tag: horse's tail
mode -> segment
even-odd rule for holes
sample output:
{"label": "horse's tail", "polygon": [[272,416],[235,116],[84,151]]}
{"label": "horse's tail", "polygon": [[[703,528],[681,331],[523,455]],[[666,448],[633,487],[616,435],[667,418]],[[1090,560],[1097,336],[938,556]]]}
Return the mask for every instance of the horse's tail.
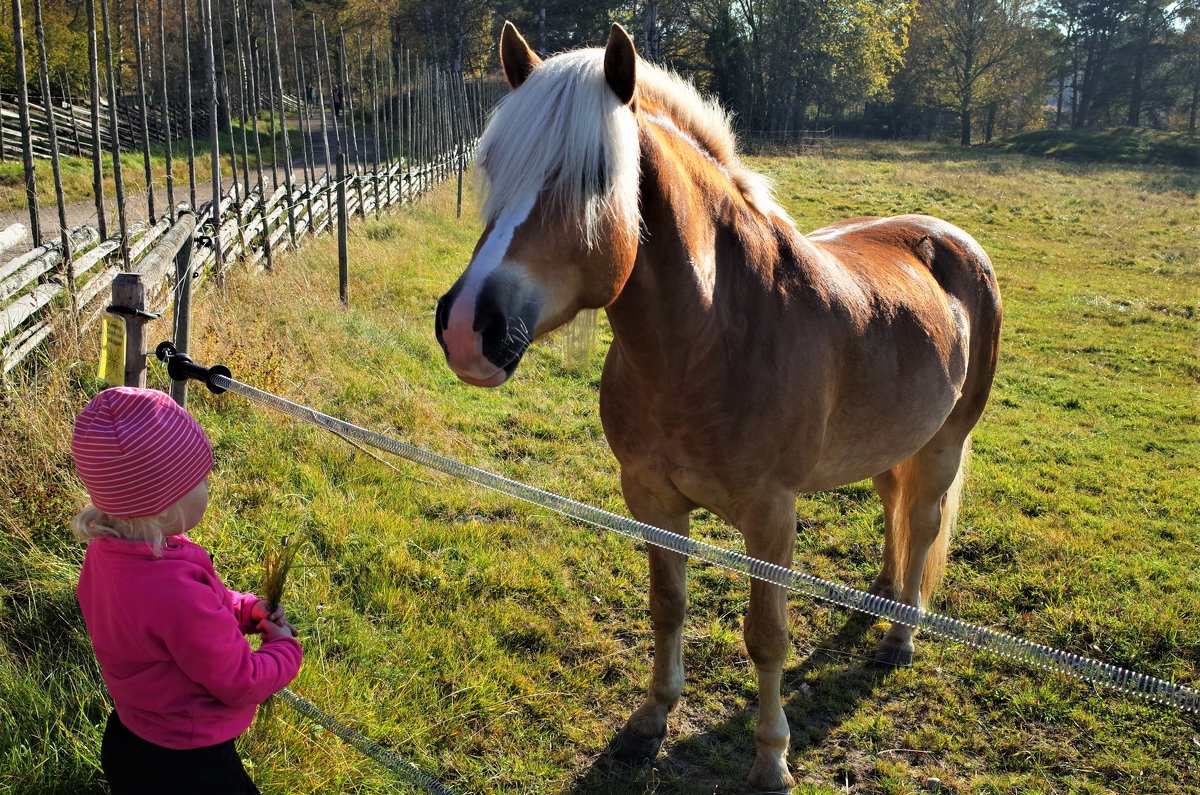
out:
{"label": "horse's tail", "polygon": [[940,530],[928,553],[921,583],[921,596],[923,605],[928,605],[943,577],[947,559],[950,539],[956,522],[972,447],[969,435],[964,442],[959,466],[955,477],[944,498],[941,514]]}

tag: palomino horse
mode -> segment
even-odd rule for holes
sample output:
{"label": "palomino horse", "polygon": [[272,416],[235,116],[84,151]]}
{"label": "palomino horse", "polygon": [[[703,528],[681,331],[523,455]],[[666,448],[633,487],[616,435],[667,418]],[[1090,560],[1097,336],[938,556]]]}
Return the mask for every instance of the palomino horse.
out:
{"label": "palomino horse", "polygon": [[[918,606],[928,601],[943,569],[971,432],[989,396],[997,359],[1001,303],[989,258],[973,239],[947,222],[924,216],[855,218],[803,236],[737,158],[726,116],[681,79],[638,59],[627,32],[615,25],[605,49],[573,51],[542,61],[509,23],[499,42],[502,65],[513,90],[497,109],[482,139],[479,160],[488,189],[484,230],[467,270],[437,304],[436,333],[452,370],[469,385],[496,387],[511,376],[530,342],[569,321],[582,308],[606,308],[614,335],[600,386],[601,422],[620,467],[624,499],[636,519],[686,536],[692,509],[707,508],[740,529],[749,555],[786,567],[793,561],[796,493],[828,489],[871,477],[885,510],[884,564],[872,590]],[[617,738],[616,755],[631,761],[654,757],[683,686],[682,629],[686,603],[685,559],[651,547],[649,599],[656,645],[649,694]],[[748,777],[757,789],[781,789],[794,783],[786,762],[789,734],[779,691],[788,642],[785,590],[753,580],[743,634],[758,675],[757,757]],[[896,665],[911,662],[913,629],[895,624],[883,639],[879,657]]]}

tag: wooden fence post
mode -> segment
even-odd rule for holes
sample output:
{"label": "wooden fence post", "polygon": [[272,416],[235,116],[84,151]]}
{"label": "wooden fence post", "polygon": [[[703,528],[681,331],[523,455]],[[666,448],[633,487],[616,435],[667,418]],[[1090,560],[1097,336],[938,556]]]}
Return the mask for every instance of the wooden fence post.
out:
{"label": "wooden fence post", "polygon": [[462,163],[463,159],[461,142],[456,148],[455,158],[458,162],[458,215],[455,217],[462,217]]}
{"label": "wooden fence post", "polygon": [[[175,259],[174,345],[179,353],[187,353],[190,340],[190,310],[193,270],[191,261],[194,235],[189,235],[180,249]],[[176,381],[172,380],[170,390],[171,397],[181,406],[186,408],[187,398],[187,381]]]}
{"label": "wooden fence post", "polygon": [[144,326],[147,320],[145,316],[145,288],[141,273],[127,272],[117,275],[113,283],[112,292],[112,308],[124,317],[126,329],[126,343],[124,385],[128,387],[146,387],[146,338]]}
{"label": "wooden fence post", "polygon": [[337,160],[337,193],[338,233],[339,283],[339,293],[342,304],[349,306],[348,291],[348,238],[346,184],[347,158],[345,152],[339,152]]}
{"label": "wooden fence post", "polygon": [[28,210],[30,217],[30,232],[34,247],[42,245],[36,182],[33,157],[30,114],[28,102],[27,78],[22,10],[20,0],[12,0],[12,24],[14,38],[13,42],[15,65],[15,76],[21,132],[23,144],[24,179]]}

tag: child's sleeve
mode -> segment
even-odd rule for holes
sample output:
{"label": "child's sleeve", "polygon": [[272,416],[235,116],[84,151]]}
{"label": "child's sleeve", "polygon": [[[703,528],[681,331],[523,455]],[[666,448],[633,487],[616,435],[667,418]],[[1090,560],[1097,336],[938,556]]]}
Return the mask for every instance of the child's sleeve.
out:
{"label": "child's sleeve", "polygon": [[253,607],[261,598],[251,592],[241,593],[229,589],[229,594],[232,600],[232,606],[234,614],[237,619],[240,632],[244,635],[250,634],[257,631],[257,627],[251,616]]}
{"label": "child's sleeve", "polygon": [[176,663],[188,677],[201,685],[218,700],[231,706],[258,705],[292,681],[298,673],[303,654],[301,644],[293,638],[284,638],[268,643],[253,651],[221,597],[204,583],[195,582],[186,584],[180,598],[171,600],[163,615],[162,638]]}

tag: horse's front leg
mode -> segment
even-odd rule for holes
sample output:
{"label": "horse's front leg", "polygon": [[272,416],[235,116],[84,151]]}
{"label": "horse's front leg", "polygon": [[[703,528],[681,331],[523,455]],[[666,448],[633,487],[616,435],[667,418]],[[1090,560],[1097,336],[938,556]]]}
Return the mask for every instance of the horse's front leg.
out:
{"label": "horse's front leg", "polygon": [[[782,707],[781,690],[782,672],[789,646],[787,615],[787,590],[755,579],[751,583],[750,600],[744,627],[745,643],[758,675],[759,709],[755,728],[756,758],[748,778],[752,787],[759,791],[777,792],[790,790],[796,784],[786,760],[790,739],[790,729]],[[783,494],[756,505],[750,516],[738,518],[737,525],[745,539],[748,556],[789,568],[793,560],[795,537],[795,498],[793,494]]]}
{"label": "horse's front leg", "polygon": [[[614,743],[614,756],[621,761],[638,765],[654,759],[666,736],[667,716],[679,700],[684,682],[682,638],[687,599],[686,584],[686,556],[651,546],[649,550],[649,605],[655,641],[652,674],[646,699],[628,720]],[[689,534],[690,503],[672,489],[648,489],[623,476],[622,484],[626,502],[633,516],[640,521],[685,536]]]}

